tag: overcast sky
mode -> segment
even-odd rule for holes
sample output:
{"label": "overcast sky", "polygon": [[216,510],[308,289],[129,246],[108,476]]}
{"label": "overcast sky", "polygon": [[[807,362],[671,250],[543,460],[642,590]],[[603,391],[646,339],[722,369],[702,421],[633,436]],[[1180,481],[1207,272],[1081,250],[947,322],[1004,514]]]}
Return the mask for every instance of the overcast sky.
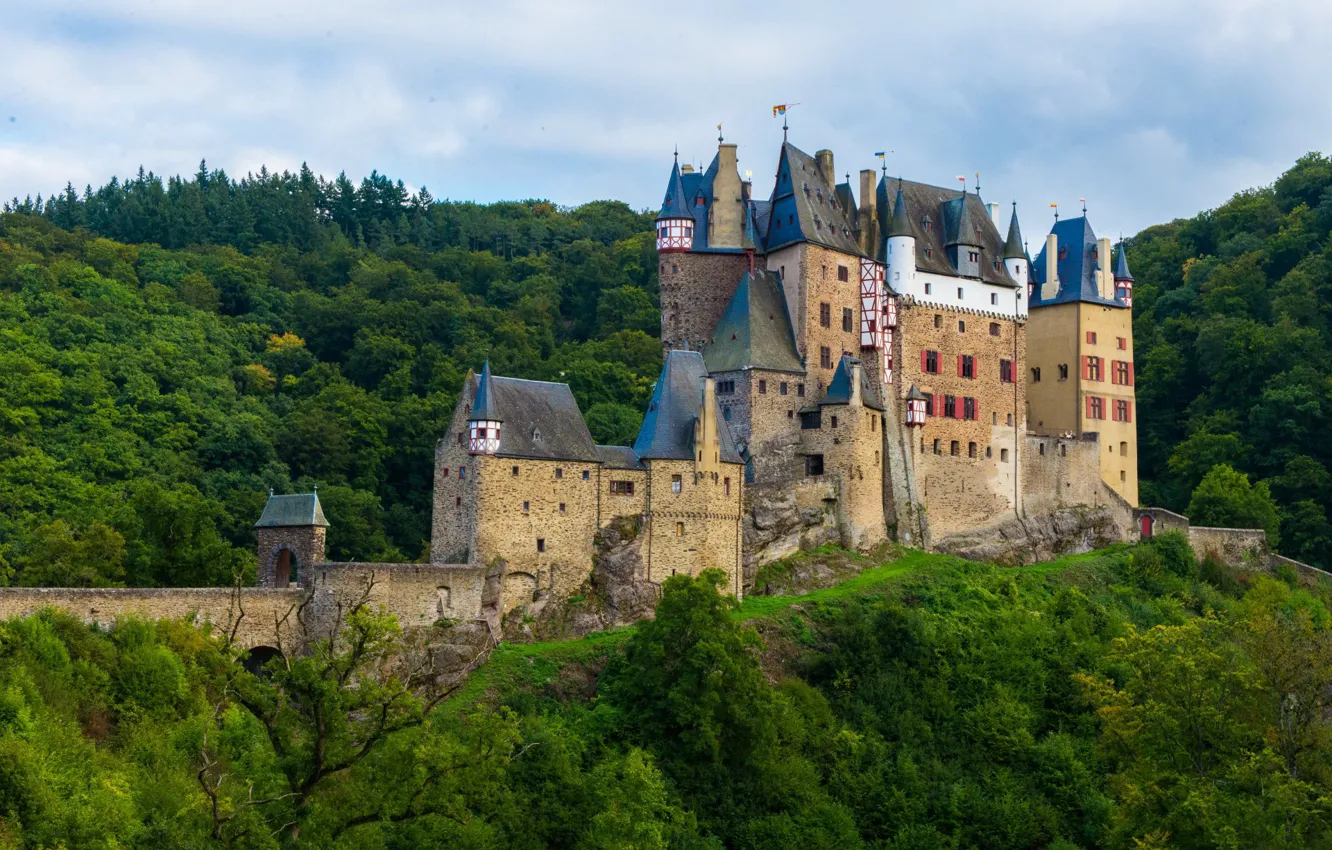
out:
{"label": "overcast sky", "polygon": [[771,105],[790,101],[791,141],[808,152],[831,147],[839,173],[877,166],[874,151],[889,150],[889,172],[946,186],[979,170],[986,201],[1018,201],[1029,242],[1047,229],[1052,200],[1071,213],[1085,195],[1094,227],[1110,237],[1215,206],[1241,188],[1270,183],[1303,152],[1326,148],[1332,125],[1332,3],[1327,0],[1004,0],[725,3],[703,2],[448,0],[0,0],[0,197],[47,194],[71,181],[79,188],[145,167],[160,174],[193,173],[201,157],[231,173],[309,165],[329,177],[343,170],[356,179],[375,169],[441,197],[482,201],[542,197],[567,205],[614,197],[639,208],[659,206],[675,144],[686,159],[706,164],[714,152],[719,121],[762,195],[770,190],[782,131]]}

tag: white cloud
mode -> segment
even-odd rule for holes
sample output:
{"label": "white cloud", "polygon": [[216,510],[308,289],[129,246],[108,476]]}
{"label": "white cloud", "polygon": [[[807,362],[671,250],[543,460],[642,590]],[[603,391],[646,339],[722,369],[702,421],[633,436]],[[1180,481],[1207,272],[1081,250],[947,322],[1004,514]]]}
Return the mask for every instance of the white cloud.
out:
{"label": "white cloud", "polygon": [[1332,66],[1321,39],[1332,22],[1332,4],[1308,0],[1136,0],[1092,4],[1034,0],[891,5],[861,0],[817,6],[786,0],[761,5],[690,0],[676,3],[384,0],[376,4],[301,0],[10,0],[0,51],[0,196],[48,193],[68,181],[97,184],[144,166],[159,173],[191,173],[201,157],[234,173],[309,165],[324,174],[381,172],[444,197],[491,199],[544,196],[565,204],[613,196],[643,207],[659,202],[672,147],[705,164],[715,148],[715,123],[722,121],[761,193],[769,187],[781,126],[769,116],[772,102],[801,102],[790,114],[794,143],[837,150],[839,172],[874,166],[873,150],[891,149],[890,168],[933,183],[981,170],[988,200],[1018,199],[1033,236],[1050,201],[1088,196],[1098,228],[1129,231],[1218,203],[1240,188],[1268,181],[1332,131],[1332,116],[1320,89]]}

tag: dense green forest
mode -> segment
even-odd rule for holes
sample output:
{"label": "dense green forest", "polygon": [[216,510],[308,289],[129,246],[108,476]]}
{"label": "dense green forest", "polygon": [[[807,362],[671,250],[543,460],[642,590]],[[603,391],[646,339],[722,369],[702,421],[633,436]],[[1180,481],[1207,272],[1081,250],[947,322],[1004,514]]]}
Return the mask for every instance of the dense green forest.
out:
{"label": "dense green forest", "polygon": [[269,490],[304,491],[317,484],[331,524],[331,558],[406,561],[426,556],[434,444],[446,426],[465,374],[489,356],[500,373],[569,382],[599,441],[632,440],[660,366],[655,256],[650,217],[609,201],[567,210],[539,201],[485,205],[434,202],[425,188],[413,194],[375,174],[355,187],[344,178],[328,184],[309,174],[261,174],[237,181],[202,166],[194,179],[161,181],[151,174],[43,202],[12,204],[0,223],[0,584],[225,585],[237,569],[252,569],[253,526]]}
{"label": "dense green forest", "polygon": [[1327,587],[1302,588],[1293,576],[1233,576],[1211,562],[1200,566],[1178,533],[1148,545],[1028,568],[1000,569],[917,552],[864,573],[854,583],[805,597],[749,599],[741,609],[712,583],[719,575],[668,578],[654,621],[564,644],[502,647],[460,693],[413,685],[406,642],[391,619],[360,608],[349,615],[346,643],[247,672],[224,642],[182,623],[128,621],[101,631],[54,612],[0,624],[0,848],[495,848],[690,848],[943,850],[947,848],[1315,848],[1332,846],[1332,739],[1326,683],[1332,675],[1332,620]]}
{"label": "dense green forest", "polygon": [[[361,182],[264,171],[237,181],[202,164],[192,179],[151,175],[5,204],[0,231],[0,584],[213,584],[253,567],[251,526],[267,493],[319,486],[331,523],[330,556],[347,559],[416,559],[426,555],[432,454],[466,372],[490,356],[501,373],[570,382],[598,440],[623,443],[634,435],[660,363],[651,216],[608,201],[566,210],[541,201],[484,205],[440,201],[375,173]],[[1332,323],[1332,161],[1311,153],[1269,187],[1243,192],[1215,210],[1147,230],[1131,239],[1143,502],[1189,513],[1198,524],[1260,526],[1291,556],[1332,569],[1332,530],[1325,507],[1332,498]]]}

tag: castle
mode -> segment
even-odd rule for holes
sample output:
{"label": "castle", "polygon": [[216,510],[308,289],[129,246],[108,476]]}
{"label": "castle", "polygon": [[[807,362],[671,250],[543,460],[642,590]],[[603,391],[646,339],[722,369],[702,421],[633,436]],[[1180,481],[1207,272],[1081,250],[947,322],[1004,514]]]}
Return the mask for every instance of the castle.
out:
{"label": "castle", "polygon": [[362,582],[409,627],[447,620],[498,623],[507,613],[581,595],[610,530],[628,523],[633,532],[614,535],[630,582],[651,589],[671,575],[720,568],[730,592],[742,597],[758,566],[800,547],[829,542],[864,551],[889,541],[988,558],[1041,550],[1035,538],[1083,539],[1085,545],[1136,536],[1137,466],[1131,313],[1133,279],[1122,247],[1096,237],[1085,217],[1057,220],[1033,263],[1023,242],[1015,204],[1002,236],[998,208],[967,188],[951,189],[860,171],[858,200],[849,179],[837,183],[832,151],[807,154],[784,140],[778,152],[773,191],[762,201],[738,172],[737,147],[722,140],[707,170],[673,164],[656,224],[664,363],[633,446],[596,446],[568,385],[493,375],[489,366],[468,375],[451,420],[436,449],[431,554],[428,564],[326,564],[326,526],[317,494],[271,497],[257,526],[260,586],[238,594],[223,589],[17,592],[0,596],[0,615],[56,603],[94,621],[145,608],[231,623],[242,600],[255,612],[240,640],[259,646],[288,623],[280,614],[305,599],[307,619],[322,617],[336,595]]}

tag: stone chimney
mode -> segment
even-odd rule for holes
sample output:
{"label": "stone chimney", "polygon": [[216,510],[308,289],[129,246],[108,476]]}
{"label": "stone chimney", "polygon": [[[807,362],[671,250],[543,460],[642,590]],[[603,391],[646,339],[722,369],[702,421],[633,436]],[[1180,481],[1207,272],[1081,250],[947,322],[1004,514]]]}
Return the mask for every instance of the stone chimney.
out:
{"label": "stone chimney", "polygon": [[863,405],[863,401],[861,393],[861,384],[862,364],[860,360],[856,359],[852,359],[848,362],[851,385],[849,404],[850,407],[859,407]]}
{"label": "stone chimney", "polygon": [[1045,264],[1045,281],[1041,289],[1041,296],[1042,300],[1056,298],[1059,288],[1059,284],[1057,268],[1059,247],[1057,234],[1049,233],[1046,238]]}
{"label": "stone chimney", "polygon": [[999,223],[998,219],[999,203],[986,203],[987,211],[992,221],[996,223],[997,227]]}
{"label": "stone chimney", "polygon": [[742,248],[743,228],[743,200],[741,183],[737,167],[737,145],[729,143],[720,143],[718,149],[718,170],[713,183],[713,202],[709,213],[710,245],[719,248]]}
{"label": "stone chimney", "polygon": [[1097,240],[1097,279],[1098,293],[1102,298],[1113,299],[1114,293],[1113,270],[1111,240],[1107,238],[1102,238]]}
{"label": "stone chimney", "polygon": [[827,149],[823,149],[816,152],[815,157],[820,171],[829,188],[835,188],[836,184],[833,152]]}

